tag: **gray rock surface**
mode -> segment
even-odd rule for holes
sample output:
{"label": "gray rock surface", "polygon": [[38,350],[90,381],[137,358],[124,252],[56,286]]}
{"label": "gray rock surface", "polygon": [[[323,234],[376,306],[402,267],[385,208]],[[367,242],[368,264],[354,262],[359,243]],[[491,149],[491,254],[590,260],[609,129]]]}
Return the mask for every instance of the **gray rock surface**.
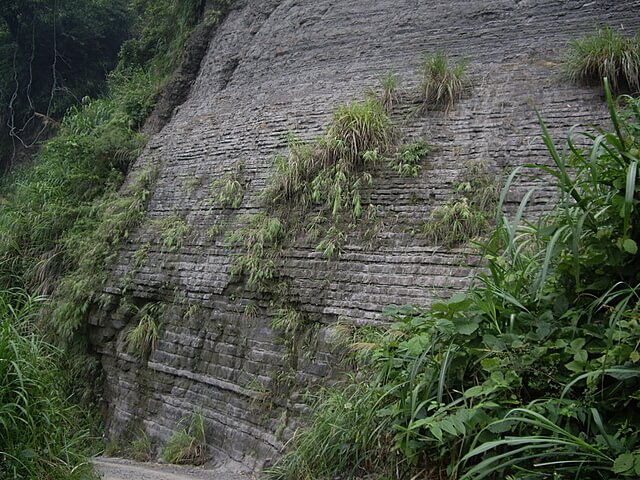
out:
{"label": "gray rock surface", "polygon": [[[92,337],[105,371],[105,396],[109,435],[117,438],[143,427],[156,442],[166,441],[181,418],[199,410],[206,419],[207,437],[214,458],[230,458],[256,468],[275,458],[307,409],[301,393],[309,386],[326,383],[334,371],[328,327],[338,320],[355,325],[385,322],[380,310],[389,303],[412,303],[426,305],[467,285],[478,260],[464,247],[449,251],[406,232],[452,195],[452,184],[468,160],[487,160],[497,171],[526,163],[548,161],[533,108],[537,106],[557,139],[563,139],[570,125],[605,121],[607,113],[598,88],[572,86],[558,73],[557,62],[568,40],[590,32],[599,21],[634,31],[640,24],[640,1],[485,0],[440,2],[423,0],[238,0],[213,38],[188,97],[161,132],[153,136],[134,170],[150,163],[159,167],[159,177],[148,207],[147,220],[120,249],[113,264],[102,310],[94,310]],[[404,179],[381,168],[368,193],[384,221],[373,243],[353,232],[338,261],[326,262],[307,239],[299,239],[284,251],[278,275],[289,282],[288,300],[311,318],[315,333],[293,359],[272,323],[271,297],[244,290],[242,281],[230,277],[233,254],[224,245],[224,233],[211,240],[206,231],[214,224],[226,231],[237,229],[243,215],[259,210],[258,197],[271,171],[273,156],[285,150],[285,134],[292,129],[307,140],[321,134],[337,104],[359,98],[391,69],[400,76],[406,100],[395,114],[403,117],[415,107],[421,54],[443,48],[457,58],[468,58],[473,79],[473,90],[449,113],[429,112],[425,115],[407,115],[400,133],[407,139],[426,138],[436,147],[425,173],[415,179]],[[126,294],[138,308],[149,302],[166,303],[159,344],[146,360],[128,354],[123,339],[136,321],[117,305]],[[241,207],[235,211],[210,205],[209,184],[233,169],[238,160],[246,164],[247,190]],[[173,252],[163,247],[157,221],[178,215],[192,227],[180,248]],[[531,209],[544,210],[550,197],[550,186],[524,174],[516,184],[513,201],[534,184],[539,189]],[[294,380],[295,388],[282,388],[286,376]]]}

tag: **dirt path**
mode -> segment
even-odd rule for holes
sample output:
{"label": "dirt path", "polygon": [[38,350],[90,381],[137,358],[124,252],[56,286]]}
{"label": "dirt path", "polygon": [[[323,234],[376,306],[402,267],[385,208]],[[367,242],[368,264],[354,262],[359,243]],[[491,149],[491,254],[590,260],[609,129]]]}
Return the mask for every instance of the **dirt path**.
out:
{"label": "dirt path", "polygon": [[206,469],[198,467],[185,467],[153,463],[139,463],[124,459],[99,457],[94,459],[94,463],[103,480],[257,480],[251,474],[243,472],[233,471],[227,468],[212,469]]}

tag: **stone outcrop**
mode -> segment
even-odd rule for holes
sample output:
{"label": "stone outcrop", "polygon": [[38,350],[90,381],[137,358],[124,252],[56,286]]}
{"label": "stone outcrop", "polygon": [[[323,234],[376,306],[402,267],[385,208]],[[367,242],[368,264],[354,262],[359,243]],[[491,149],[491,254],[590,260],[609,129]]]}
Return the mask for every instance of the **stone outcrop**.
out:
{"label": "stone outcrop", "polygon": [[[557,138],[562,140],[571,124],[602,122],[607,116],[600,89],[571,85],[559,74],[558,59],[569,40],[592,31],[597,23],[606,23],[633,31],[640,25],[640,1],[487,0],[442,2],[410,0],[237,0],[214,35],[186,101],[176,109],[167,125],[152,138],[133,170],[150,163],[158,167],[159,174],[144,224],[121,246],[111,269],[102,309],[94,312],[92,337],[104,369],[109,434],[113,436],[142,427],[158,442],[166,440],[182,417],[199,410],[206,420],[208,440],[215,459],[231,458],[254,468],[275,457],[305,411],[304,387],[326,382],[334,368],[329,326],[338,321],[354,325],[383,323],[382,308],[390,303],[426,305],[467,285],[477,261],[467,248],[448,250],[409,232],[452,195],[453,182],[469,160],[485,160],[498,172],[517,165],[548,161],[533,107],[538,109]],[[373,241],[353,232],[337,260],[327,261],[316,251],[314,242],[301,238],[286,246],[278,268],[278,277],[288,283],[287,301],[309,318],[310,328],[294,353],[282,333],[271,328],[273,296],[249,291],[243,281],[229,274],[235,252],[224,246],[224,233],[238,228],[244,215],[260,210],[259,196],[271,172],[274,155],[285,150],[288,130],[308,140],[321,134],[338,104],[362,97],[390,69],[398,73],[405,99],[395,113],[404,139],[426,138],[435,148],[422,175],[407,180],[381,167],[367,195],[378,208],[381,221]],[[439,49],[469,60],[474,87],[449,113],[434,111],[415,115],[422,53]],[[135,321],[122,304],[125,297],[138,308],[157,301],[164,305],[159,343],[147,358],[139,359],[125,349],[125,335]],[[245,164],[246,193],[238,210],[211,205],[209,185],[235,168],[239,161]],[[514,199],[535,184],[539,189],[533,209],[546,209],[550,186],[523,175],[515,186]],[[161,225],[173,216],[188,226],[188,232],[178,244],[163,245]],[[212,225],[222,232],[210,239]]]}

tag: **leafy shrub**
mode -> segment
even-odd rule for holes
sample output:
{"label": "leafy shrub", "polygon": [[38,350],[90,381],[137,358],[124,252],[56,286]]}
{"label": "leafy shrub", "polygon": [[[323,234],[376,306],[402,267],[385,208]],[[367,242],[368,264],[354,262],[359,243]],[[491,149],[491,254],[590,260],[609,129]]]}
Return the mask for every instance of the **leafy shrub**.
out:
{"label": "leafy shrub", "polygon": [[423,77],[421,85],[421,94],[424,108],[441,108],[448,110],[458,101],[461,99],[465,89],[469,82],[467,74],[467,62],[461,61],[453,66],[449,66],[449,59],[446,53],[439,51],[435,53],[425,54],[423,61]]}
{"label": "leafy shrub", "polygon": [[582,39],[571,42],[563,62],[563,69],[570,79],[575,82],[594,83],[598,84],[606,77],[614,91],[628,87],[633,91],[640,91],[640,32],[633,37],[626,37],[621,33],[607,26],[597,28],[595,33]]}
{"label": "leafy shrub", "polygon": [[400,146],[396,154],[388,163],[388,167],[400,175],[406,177],[417,177],[421,172],[423,167],[422,162],[429,152],[431,148],[427,142],[422,139]]}
{"label": "leafy shrub", "polygon": [[[366,379],[349,399],[350,409],[370,412],[354,425],[332,403],[318,405],[309,429],[295,437],[292,447],[271,473],[280,479],[349,477],[365,473],[409,477],[478,479],[583,478],[637,478],[640,444],[637,397],[640,389],[638,310],[639,297],[640,188],[637,183],[640,139],[640,101],[627,99],[629,110],[618,115],[605,82],[614,132],[584,133],[591,142],[589,148],[578,148],[575,128],[569,137],[567,155],[560,155],[542,122],[543,138],[555,166],[538,167],[557,182],[561,202],[549,216],[529,222],[524,217],[531,193],[526,194],[511,220],[498,209],[498,223],[483,249],[486,266],[469,291],[427,308],[391,306],[384,311],[395,321],[383,336],[373,335],[359,351],[360,378]],[[374,464],[362,463],[360,452],[373,452]],[[516,170],[502,193],[504,199]],[[327,398],[337,397],[338,391],[331,390]]]}
{"label": "leafy shrub", "polygon": [[190,418],[183,418],[178,425],[179,429],[174,432],[161,452],[161,459],[166,462],[174,464],[186,464],[201,465],[207,460],[206,444],[203,415],[197,413],[193,413]]}

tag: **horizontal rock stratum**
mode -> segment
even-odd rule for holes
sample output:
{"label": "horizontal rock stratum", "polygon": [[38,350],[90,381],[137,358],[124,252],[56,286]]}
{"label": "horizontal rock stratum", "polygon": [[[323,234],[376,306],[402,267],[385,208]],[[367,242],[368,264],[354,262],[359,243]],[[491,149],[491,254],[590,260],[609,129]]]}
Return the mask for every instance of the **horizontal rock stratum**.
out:
{"label": "horizontal rock stratum", "polygon": [[[151,138],[131,175],[151,164],[159,171],[144,222],[117,251],[101,307],[94,310],[92,340],[104,368],[107,429],[112,438],[143,429],[159,444],[167,440],[182,418],[199,411],[205,419],[207,440],[215,460],[231,459],[256,468],[275,458],[306,412],[303,391],[336,375],[329,327],[339,321],[350,326],[385,322],[382,310],[387,304],[428,304],[467,285],[478,262],[469,248],[445,249],[411,233],[436,207],[451,198],[454,181],[469,161],[486,161],[497,173],[525,163],[548,162],[534,108],[538,109],[559,142],[572,124],[603,122],[607,115],[600,89],[573,85],[563,78],[557,64],[569,40],[591,32],[599,22],[633,31],[640,25],[639,1],[574,1],[532,0],[471,1],[365,0],[237,0],[212,38],[187,100],[175,110],[167,125]],[[273,284],[287,289],[257,293],[230,272],[236,251],[225,247],[225,234],[238,229],[247,215],[261,211],[260,195],[272,171],[274,155],[286,151],[287,131],[309,140],[322,134],[336,106],[363,97],[389,70],[398,73],[403,100],[394,112],[400,139],[425,138],[434,148],[418,178],[403,178],[380,165],[365,196],[377,207],[379,221],[372,238],[357,228],[351,231],[339,258],[327,261],[316,249],[316,242],[301,235],[285,245]],[[441,49],[468,62],[473,84],[463,99],[448,112],[434,111],[417,114],[421,55]],[[160,339],[155,349],[142,360],[126,351],[125,335],[138,321],[123,304],[133,304],[139,309],[153,302],[162,305]],[[223,208],[211,202],[210,185],[243,163],[245,192],[240,208]],[[308,331],[293,340],[272,326],[274,302],[284,302],[306,317]],[[535,184],[539,188],[533,208],[546,209],[549,186],[523,175],[515,187],[513,200]],[[180,238],[170,242],[164,229],[173,222],[182,228]]]}

